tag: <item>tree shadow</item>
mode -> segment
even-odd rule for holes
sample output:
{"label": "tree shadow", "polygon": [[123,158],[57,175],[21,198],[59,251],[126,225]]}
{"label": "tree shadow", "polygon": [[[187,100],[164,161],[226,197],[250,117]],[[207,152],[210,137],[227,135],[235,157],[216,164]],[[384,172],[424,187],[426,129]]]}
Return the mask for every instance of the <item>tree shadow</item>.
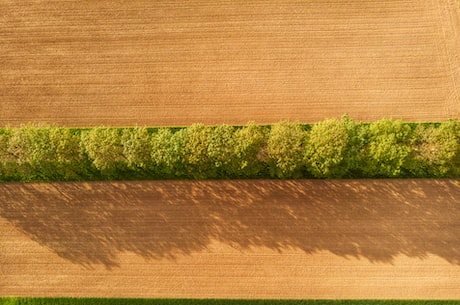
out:
{"label": "tree shadow", "polygon": [[391,263],[396,256],[401,254],[422,259],[430,254],[439,256],[452,264],[460,265],[460,180],[300,180],[284,181],[262,180],[224,181],[163,181],[68,183],[0,183],[0,215],[34,240],[67,260],[90,268],[94,264],[102,264],[109,268],[118,267],[117,256],[123,252],[131,252],[148,259],[174,259],[179,255],[190,255],[194,252],[205,250],[212,241],[216,240],[242,250],[254,247],[264,247],[282,252],[288,249],[299,249],[307,253],[325,250],[343,257],[364,258],[377,263]]}

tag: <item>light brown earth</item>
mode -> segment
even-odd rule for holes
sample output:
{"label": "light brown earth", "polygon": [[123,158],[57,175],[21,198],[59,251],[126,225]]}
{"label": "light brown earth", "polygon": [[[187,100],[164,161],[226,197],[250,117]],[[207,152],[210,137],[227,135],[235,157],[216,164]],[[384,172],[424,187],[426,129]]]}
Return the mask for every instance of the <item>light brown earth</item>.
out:
{"label": "light brown earth", "polygon": [[[375,120],[385,116],[415,121],[437,121],[460,116],[460,11],[455,0],[428,0],[272,1],[264,2],[195,0],[191,1],[21,1],[5,0],[0,2],[0,126],[34,122],[46,122],[69,126],[120,125],[187,125],[198,121],[209,124],[258,122],[268,123],[284,119],[312,122],[346,113],[358,120]],[[279,298],[460,298],[460,180],[409,180],[303,181],[195,181],[91,183],[0,184],[0,295]]]}
{"label": "light brown earth", "polygon": [[322,181],[299,180],[295,181],[169,181],[94,183],[0,183],[0,295],[78,296],[279,298],[417,298],[460,299],[460,180],[358,180]]}
{"label": "light brown earth", "polygon": [[311,122],[348,113],[353,119],[369,121],[387,117],[400,118],[412,121],[436,121],[460,117],[460,57],[460,11],[457,0],[351,0],[269,1],[223,0],[161,1],[139,0],[132,1],[86,0],[54,1],[2,0],[0,6],[0,126],[34,122],[46,122],[69,126],[118,125],[186,125],[197,122],[239,124],[253,120],[259,123],[270,123],[283,119]]}

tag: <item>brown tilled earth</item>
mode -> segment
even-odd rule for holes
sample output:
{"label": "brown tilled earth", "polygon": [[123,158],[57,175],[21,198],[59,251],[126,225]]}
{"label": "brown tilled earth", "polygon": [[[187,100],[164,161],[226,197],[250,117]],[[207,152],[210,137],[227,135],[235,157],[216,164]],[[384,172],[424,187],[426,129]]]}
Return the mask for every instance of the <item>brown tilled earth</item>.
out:
{"label": "brown tilled earth", "polygon": [[[455,0],[254,1],[146,1],[21,1],[0,1],[0,126],[40,121],[68,126],[122,125],[187,125],[195,122],[240,124],[252,120],[264,124],[284,119],[312,122],[348,113],[352,118],[367,121],[388,117],[417,121],[434,121],[460,117],[460,11]],[[298,181],[171,181],[96,183],[62,183],[0,184],[0,295],[55,296],[206,297],[259,298],[460,298],[460,180],[410,180]]]}
{"label": "brown tilled earth", "polygon": [[435,298],[441,299],[460,298],[460,180],[404,180],[252,181],[167,181],[96,183],[0,183],[0,295],[73,296],[282,298]]}
{"label": "brown tilled earth", "polygon": [[460,116],[459,98],[460,94],[460,11],[456,0],[373,0],[269,1],[223,0],[162,1],[138,0],[133,1],[85,0],[56,1],[2,0],[0,7],[0,126],[34,122],[45,122],[68,126],[121,125],[186,125],[197,122],[239,124],[253,120],[259,123],[270,123],[283,119],[311,122],[348,113],[353,119],[369,121],[387,117],[400,118],[412,121],[437,121]]}

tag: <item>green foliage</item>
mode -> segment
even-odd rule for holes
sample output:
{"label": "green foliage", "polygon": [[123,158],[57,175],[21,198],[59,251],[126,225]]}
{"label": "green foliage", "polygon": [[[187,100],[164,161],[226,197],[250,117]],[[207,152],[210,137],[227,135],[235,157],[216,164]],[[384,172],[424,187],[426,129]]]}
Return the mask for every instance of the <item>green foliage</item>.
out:
{"label": "green foliage", "polygon": [[184,163],[185,153],[184,149],[187,138],[188,129],[182,129],[174,133],[170,128],[160,128],[157,133],[152,135],[151,140],[151,158],[153,165],[153,171],[155,176],[160,177],[178,177],[176,178],[184,177],[186,173]]}
{"label": "green foliage", "polygon": [[187,137],[184,149],[185,152],[184,159],[191,177],[198,179],[202,179],[211,178],[215,175],[214,168],[208,154],[208,141],[212,134],[212,130],[211,127],[200,124],[192,124],[187,130]]}
{"label": "green foliage", "polygon": [[371,124],[357,123],[345,116],[341,120],[331,119],[309,126],[286,122],[281,122],[272,126],[258,126],[252,123],[242,127],[224,125],[213,127],[195,124],[187,128],[169,128],[149,129],[141,127],[120,129],[114,128],[71,129],[54,127],[32,126],[0,129],[0,181],[38,181],[164,179],[223,179],[246,178],[327,178],[418,177],[460,178],[460,123],[453,120],[437,124],[412,124],[386,119]]}
{"label": "green foliage", "polygon": [[7,130],[7,134],[9,134],[9,138],[7,152],[15,159],[18,164],[28,164],[36,166],[43,162],[48,162],[55,161],[57,156],[55,144],[50,139],[51,128],[43,127],[34,127],[29,125],[21,128],[14,128]]}
{"label": "green foliage", "polygon": [[63,180],[70,179],[75,176],[74,170],[75,164],[81,160],[79,150],[79,138],[72,134],[70,130],[56,127],[36,127],[28,125],[20,128],[6,128],[0,138],[0,151],[1,167],[4,180],[9,180],[9,177],[13,177],[19,175],[23,181],[46,180]]}
{"label": "green foliage", "polygon": [[213,178],[222,178],[227,177],[232,170],[232,163],[234,163],[234,148],[235,144],[234,135],[234,128],[230,126],[224,124],[211,129],[206,140],[207,148],[207,156],[213,170]]}
{"label": "green foliage", "polygon": [[[80,180],[85,179],[83,172],[86,165],[80,150],[80,136],[75,134],[69,129],[53,127],[49,131],[49,141],[51,144],[53,151],[53,161],[48,162],[49,168],[48,166],[47,173],[43,168],[41,171],[42,175],[40,180],[46,180],[50,177],[54,176],[56,180]],[[47,163],[42,163],[40,164],[44,165]]]}
{"label": "green foliage", "polygon": [[267,129],[261,126],[258,126],[251,122],[247,125],[237,130],[234,135],[234,145],[233,150],[234,160],[231,171],[234,176],[239,177],[256,177],[261,174],[263,174],[263,170],[265,166],[266,158],[266,150],[265,146],[267,137]]}
{"label": "green foliage", "polygon": [[125,157],[128,167],[132,169],[139,169],[137,168],[146,169],[151,161],[151,141],[149,133],[146,127],[137,127],[135,128],[131,128],[123,129],[122,133],[121,144],[123,148],[123,156]]}
{"label": "green foliage", "polygon": [[329,119],[316,124],[312,128],[309,134],[306,151],[306,162],[308,170],[316,177],[325,178],[339,178],[345,175],[347,168],[345,163],[348,144],[348,132],[344,122],[336,119]]}
{"label": "green foliage", "polygon": [[222,125],[215,127],[206,126],[202,124],[192,124],[187,130],[187,135],[184,148],[184,161],[187,167],[189,176],[197,179],[220,178],[226,177],[231,170],[231,166],[234,157],[233,153],[234,145],[234,129],[232,126]]}
{"label": "green foliage", "polygon": [[367,165],[365,170],[370,177],[394,177],[401,176],[402,171],[408,160],[411,150],[410,142],[411,130],[410,126],[399,120],[382,119],[369,125],[369,129],[367,151]]}
{"label": "green foliage", "polygon": [[459,126],[458,122],[452,121],[442,123],[437,129],[433,126],[425,127],[419,124],[415,129],[413,137],[413,149],[412,170],[417,176],[432,177],[442,177],[448,174],[453,169],[452,164],[459,161],[457,159],[459,153],[460,147]]}
{"label": "green foliage", "polygon": [[118,130],[113,128],[97,127],[83,132],[81,136],[81,147],[83,151],[88,157],[96,169],[103,171],[111,171],[116,170],[118,163],[125,160],[123,153],[123,147],[122,147],[120,134]]}
{"label": "green foliage", "polygon": [[358,177],[366,177],[365,170],[366,158],[365,151],[366,151],[365,147],[369,140],[369,125],[357,123],[352,120],[346,115],[342,117],[342,121],[343,125],[347,131],[348,144],[345,153],[344,167],[346,168],[346,172],[345,177],[351,178]]}
{"label": "green foliage", "polygon": [[66,164],[81,161],[82,157],[80,150],[80,138],[77,134],[76,136],[70,129],[54,127],[49,130],[49,140],[53,149],[53,156],[58,163]]}
{"label": "green foliage", "polygon": [[300,124],[284,121],[273,125],[270,131],[267,143],[267,154],[271,175],[278,178],[297,178],[301,176],[301,172],[303,165],[303,152],[306,134]]}
{"label": "green foliage", "polygon": [[9,144],[10,132],[6,130],[2,130],[0,133],[0,175],[4,177],[9,176],[8,166],[13,165],[17,162],[16,161],[13,156],[9,153],[8,148]]}

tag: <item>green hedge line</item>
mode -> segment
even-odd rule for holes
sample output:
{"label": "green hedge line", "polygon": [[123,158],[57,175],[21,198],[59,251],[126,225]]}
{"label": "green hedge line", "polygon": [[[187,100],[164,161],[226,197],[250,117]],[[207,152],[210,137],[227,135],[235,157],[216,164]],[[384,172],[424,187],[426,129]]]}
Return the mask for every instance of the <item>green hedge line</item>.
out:
{"label": "green hedge line", "polygon": [[399,120],[384,119],[371,123],[358,123],[345,116],[341,120],[330,119],[311,125],[303,125],[284,121],[270,126],[260,126],[251,123],[245,126],[234,126],[222,125],[213,127],[197,124],[184,128],[112,128],[100,127],[88,129],[77,129],[29,126],[0,129],[0,181],[50,181],[152,179],[225,179],[258,178],[383,178],[391,177],[409,178],[460,178],[460,122],[455,120],[438,123],[405,123]]}
{"label": "green hedge line", "polygon": [[96,298],[0,298],[0,305],[78,305],[82,304],[101,305],[116,305],[120,304],[139,305],[192,305],[280,305],[455,305],[460,304],[460,301],[454,300],[363,300],[243,300],[221,299],[136,299]]}

